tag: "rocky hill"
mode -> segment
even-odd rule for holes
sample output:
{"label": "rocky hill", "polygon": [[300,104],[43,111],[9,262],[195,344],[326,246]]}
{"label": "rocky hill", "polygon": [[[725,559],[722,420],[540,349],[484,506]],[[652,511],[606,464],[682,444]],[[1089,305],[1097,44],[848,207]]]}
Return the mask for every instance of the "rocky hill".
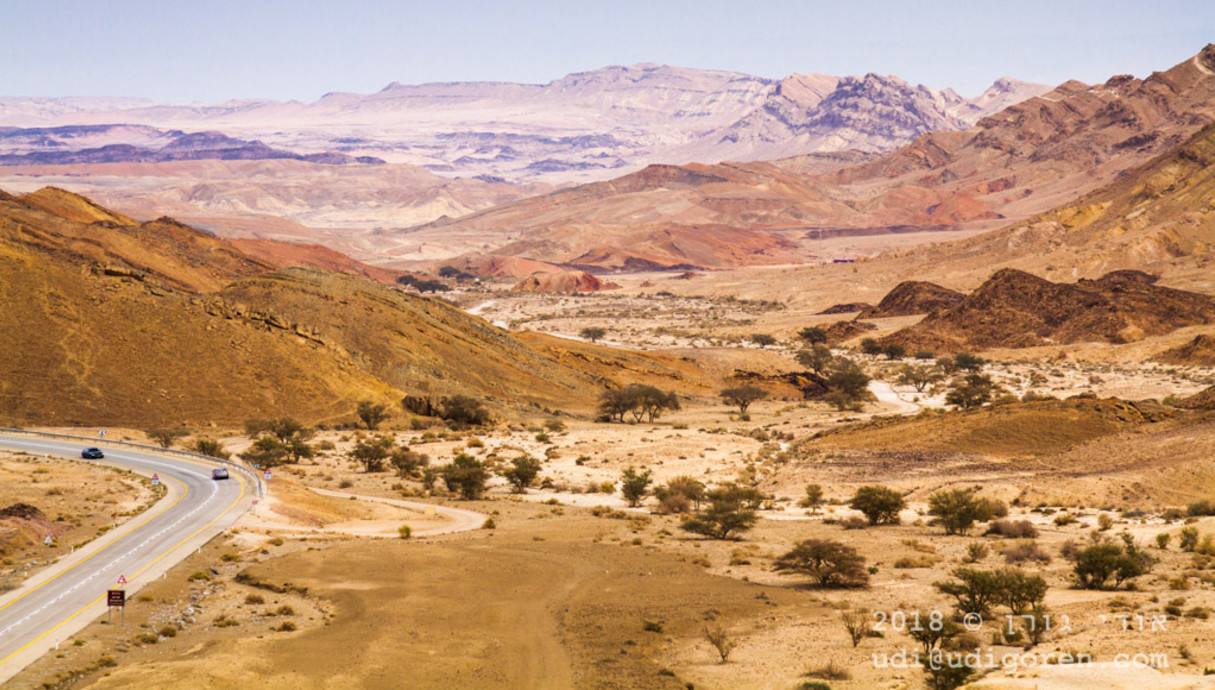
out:
{"label": "rocky hill", "polygon": [[357,276],[306,268],[275,270],[223,240],[168,219],[141,224],[56,189],[22,198],[0,193],[0,289],[6,304],[0,312],[0,420],[7,424],[89,425],[236,424],[248,418],[288,414],[312,421],[346,419],[359,399],[398,400],[405,391],[441,395],[461,392],[487,396],[496,407],[535,403],[542,406],[590,405],[601,386],[628,380],[633,371],[680,382],[689,367],[639,353],[621,354],[627,362],[601,372],[555,347],[537,349],[440,301],[408,294]]}
{"label": "rocky hill", "polygon": [[882,318],[925,314],[961,303],[965,296],[961,293],[926,281],[906,281],[893,288],[876,306],[867,308],[860,313],[858,318]]}
{"label": "rocky hill", "polygon": [[596,292],[606,290],[617,289],[621,286],[614,283],[602,281],[596,277],[583,271],[562,271],[539,273],[527,277],[511,288],[512,292],[551,292],[560,293],[583,292]]}
{"label": "rocky hill", "polygon": [[1123,343],[1165,333],[1187,326],[1215,323],[1215,297],[1158,286],[1154,277],[1137,271],[1116,271],[1095,280],[1082,280],[1074,284],[1055,283],[1015,269],[1002,269],[955,306],[931,313],[920,322],[883,338],[882,342],[946,352],[995,348],[1017,348],[1059,343],[1096,342]]}

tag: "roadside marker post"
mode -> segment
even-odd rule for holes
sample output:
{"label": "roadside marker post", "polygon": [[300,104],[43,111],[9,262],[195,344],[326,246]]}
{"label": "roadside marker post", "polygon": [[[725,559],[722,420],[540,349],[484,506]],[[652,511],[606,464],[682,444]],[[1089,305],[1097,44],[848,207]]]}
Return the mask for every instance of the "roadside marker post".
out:
{"label": "roadside marker post", "polygon": [[160,480],[159,479],[158,474],[154,473],[151,478],[151,485],[156,486],[160,484]]}

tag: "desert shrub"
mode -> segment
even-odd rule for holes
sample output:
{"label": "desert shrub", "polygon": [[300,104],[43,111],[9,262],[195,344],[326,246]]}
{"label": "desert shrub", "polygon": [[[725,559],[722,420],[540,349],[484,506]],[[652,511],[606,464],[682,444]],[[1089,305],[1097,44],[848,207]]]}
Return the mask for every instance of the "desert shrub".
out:
{"label": "desert shrub", "polygon": [[412,534],[412,528],[408,525],[403,525],[398,528],[398,533],[401,539],[407,539],[411,538]]}
{"label": "desert shrub", "polygon": [[785,572],[808,576],[820,587],[862,587],[868,584],[869,575],[865,568],[865,560],[855,549],[838,541],[818,539],[809,539],[801,542],[774,562],[774,569],[778,572]]}
{"label": "desert shrub", "polygon": [[869,526],[868,520],[859,516],[850,516],[839,521],[839,524],[846,530],[851,530],[864,529]]}
{"label": "desert shrub", "polygon": [[989,550],[987,546],[981,543],[972,543],[967,546],[967,553],[963,560],[966,563],[973,564],[986,558],[989,554]]}
{"label": "desert shrub", "polygon": [[[814,678],[825,680],[833,680],[846,681],[852,678],[850,671],[846,668],[832,661],[826,665],[807,671],[804,675],[805,677]],[[864,616],[866,629],[868,625],[868,616]]]}
{"label": "desert shrub", "polygon": [[1189,504],[1186,511],[1188,515],[1197,517],[1202,516],[1208,516],[1215,515],[1215,501],[1208,499],[1202,499]]}
{"label": "desert shrub", "polygon": [[705,626],[703,633],[705,638],[714,648],[717,652],[720,658],[720,663],[725,664],[737,643],[731,639],[728,633],[723,626],[718,623],[713,626]]}
{"label": "desert shrub", "polygon": [[1060,527],[1075,523],[1078,519],[1070,513],[1064,512],[1054,517],[1053,522],[1055,525]]}
{"label": "desert shrub", "polygon": [[1179,535],[1179,544],[1182,551],[1191,552],[1195,551],[1198,545],[1199,537],[1199,532],[1197,528],[1190,526],[1181,529]]}
{"label": "desert shrub", "polygon": [[1156,543],[1158,548],[1162,550],[1166,550],[1168,546],[1170,540],[1171,534],[1162,532],[1156,535]]}
{"label": "desert shrub", "polygon": [[[858,646],[860,641],[864,639],[871,628],[869,624],[869,617],[866,611],[860,610],[844,611],[841,615],[843,625],[849,637],[854,648]],[[838,680],[842,680],[847,678],[840,678],[838,673],[831,679]]]}
{"label": "desert shrub", "polygon": [[884,486],[871,485],[858,488],[849,503],[850,507],[864,514],[870,525],[889,524],[899,524],[899,513],[905,506],[905,500],[899,492]]}
{"label": "desert shrub", "polygon": [[1044,564],[1049,563],[1052,558],[1035,541],[1026,539],[1018,541],[1005,547],[1001,552],[1007,562],[1019,564],[1029,560]]}
{"label": "desert shrub", "polygon": [[178,632],[177,628],[171,625],[166,625],[159,628],[158,633],[159,636],[167,638],[171,638],[176,636]]}
{"label": "desert shrub", "polygon": [[1032,523],[1027,520],[1000,520],[990,523],[984,535],[995,535],[1007,538],[1020,539],[1032,539],[1038,537],[1038,532]]}
{"label": "desert shrub", "polygon": [[1100,531],[1107,531],[1112,528],[1114,522],[1113,517],[1106,513],[1103,513],[1098,516],[1098,527]]}
{"label": "desert shrub", "polygon": [[245,604],[250,605],[259,605],[264,604],[264,596],[257,594],[248,594],[245,598]]}

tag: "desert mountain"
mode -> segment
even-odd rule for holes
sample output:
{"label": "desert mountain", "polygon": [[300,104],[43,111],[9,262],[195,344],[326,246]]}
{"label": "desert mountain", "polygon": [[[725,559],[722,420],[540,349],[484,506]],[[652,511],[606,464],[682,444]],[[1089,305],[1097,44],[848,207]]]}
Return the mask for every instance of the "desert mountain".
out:
{"label": "desert mountain", "polygon": [[872,269],[893,275],[931,275],[960,285],[996,267],[1011,267],[1023,270],[1045,270],[1049,277],[1071,279],[1099,276],[1112,270],[1133,269],[1168,275],[1171,283],[1215,292],[1212,249],[1215,245],[1215,215],[1209,200],[1215,196],[1215,124],[1204,128],[1182,145],[1124,174],[1105,186],[1044,213],[984,235],[875,260]]}
{"label": "desert mountain", "polygon": [[955,306],[931,313],[920,322],[882,339],[911,347],[950,352],[1001,347],[1020,348],[1056,343],[1098,342],[1124,343],[1162,334],[1187,326],[1215,323],[1215,297],[1159,286],[1153,276],[1135,271],[1116,271],[1095,280],[1082,280],[1075,284],[1055,283],[1018,270],[1002,269]]}
{"label": "desert mountain", "polygon": [[336,419],[349,414],[355,401],[368,398],[392,400],[407,391],[446,394],[465,392],[488,396],[498,404],[587,404],[605,382],[626,382],[634,375],[676,381],[688,365],[638,353],[620,353],[611,369],[600,372],[588,357],[572,358],[558,348],[537,349],[442,302],[413,295],[354,276],[315,269],[272,269],[229,243],[169,219],[140,224],[56,189],[21,198],[0,193],[0,290],[6,297],[0,320],[0,415],[7,423],[156,425],[182,423],[238,423],[247,418],[289,414],[312,420]]}
{"label": "desert mountain", "polygon": [[794,75],[777,80],[730,72],[643,64],[573,73],[544,85],[482,82],[435,83],[415,85],[394,83],[373,94],[331,93],[312,103],[250,100],[200,105],[167,105],[120,99],[0,99],[0,125],[28,128],[121,123],[196,131],[217,130],[233,137],[250,138],[306,155],[335,152],[421,166],[443,174],[557,182],[610,178],[655,163],[756,159],[849,148],[884,150],[907,143],[915,135],[941,127],[961,129],[1012,101],[1041,93],[1046,87],[1003,79],[974,100],[876,75],[842,78],[816,74]]}
{"label": "desert mountain", "polygon": [[[707,267],[771,262],[777,250],[747,235],[757,250],[699,261],[663,240],[671,233],[691,227],[729,228],[735,232],[781,234],[782,239],[803,245],[802,258],[815,251],[808,241],[823,235],[887,233],[914,230],[991,229],[1004,217],[1025,217],[1074,200],[1077,190],[1085,192],[1174,148],[1215,119],[1215,45],[1169,70],[1142,80],[1118,76],[1094,88],[1074,81],[985,118],[969,130],[928,133],[901,149],[856,165],[844,157],[832,162],[805,156],[772,163],[656,166],[610,181],[585,185],[420,228],[410,235],[415,240],[468,237],[490,240],[493,253],[610,269],[628,267],[611,248],[660,247],[644,258],[655,264],[693,264]],[[784,261],[794,247],[784,246],[780,252]],[[493,241],[492,229],[509,229]]]}
{"label": "desert mountain", "polygon": [[[950,89],[940,91],[921,85],[913,86],[896,77],[871,74],[860,77],[837,78],[819,74],[797,75],[782,80],[760,108],[725,130],[711,146],[701,142],[689,150],[690,157],[699,160],[754,160],[784,158],[792,152],[828,152],[850,150],[869,152],[885,151],[931,131],[967,129],[981,118],[1050,89],[1045,86],[1003,78],[975,99],[965,99]],[[705,155],[715,150],[726,154]]]}
{"label": "desert mountain", "polygon": [[925,314],[960,303],[966,297],[961,293],[926,281],[905,281],[894,288],[874,307],[870,307],[862,311],[857,318],[881,318]]}
{"label": "desert mountain", "polygon": [[[752,264],[778,264],[805,259],[795,251],[800,241],[844,228],[900,227],[932,230],[974,220],[996,220],[1000,216],[969,197],[910,186],[861,199],[845,198],[814,178],[769,162],[680,166],[656,165],[609,182],[594,183],[510,203],[461,218],[436,221],[397,236],[399,244],[431,247],[446,243],[454,251],[477,242],[490,243],[492,253],[601,270],[633,270],[657,267],[693,267],[718,268]],[[823,231],[821,224],[829,222],[834,229]],[[407,253],[395,253],[400,260],[412,257]]]}

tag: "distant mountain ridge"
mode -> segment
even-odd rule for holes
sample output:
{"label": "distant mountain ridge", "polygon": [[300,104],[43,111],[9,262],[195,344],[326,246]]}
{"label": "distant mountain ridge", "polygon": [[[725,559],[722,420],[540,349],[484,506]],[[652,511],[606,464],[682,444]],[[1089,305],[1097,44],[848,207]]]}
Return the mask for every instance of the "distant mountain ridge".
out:
{"label": "distant mountain ridge", "polygon": [[[383,164],[384,160],[368,156],[353,157],[342,153],[326,152],[305,155],[273,148],[259,141],[241,140],[213,131],[187,133],[180,130],[162,130],[147,126],[107,125],[85,125],[44,128],[0,128],[0,151],[12,151],[0,154],[0,166],[38,165],[71,165],[97,163],[153,163],[192,160],[257,160],[288,159],[328,165],[363,164]],[[108,140],[125,139],[134,139],[118,143],[102,143]],[[93,141],[100,145],[89,146]]]}
{"label": "distant mountain ridge", "polygon": [[[975,99],[965,99],[948,89],[941,91],[874,74],[854,78],[805,73],[776,80],[732,72],[640,64],[573,73],[544,85],[491,82],[460,82],[411,85],[392,83],[374,94],[329,93],[312,103],[251,100],[214,104],[166,105],[139,99],[94,99],[0,98],[0,127],[42,128],[75,125],[136,125],[182,130],[215,131],[308,156],[332,152],[423,166],[438,174],[556,182],[604,180],[655,163],[743,161],[849,149],[884,151],[904,144],[926,131],[963,129],[1012,102],[1045,92],[1049,87],[1004,79]],[[60,139],[41,151],[13,151],[0,139],[0,157],[56,150],[65,163],[72,143]],[[139,135],[134,129],[114,130],[110,144],[138,145],[120,135]]]}

